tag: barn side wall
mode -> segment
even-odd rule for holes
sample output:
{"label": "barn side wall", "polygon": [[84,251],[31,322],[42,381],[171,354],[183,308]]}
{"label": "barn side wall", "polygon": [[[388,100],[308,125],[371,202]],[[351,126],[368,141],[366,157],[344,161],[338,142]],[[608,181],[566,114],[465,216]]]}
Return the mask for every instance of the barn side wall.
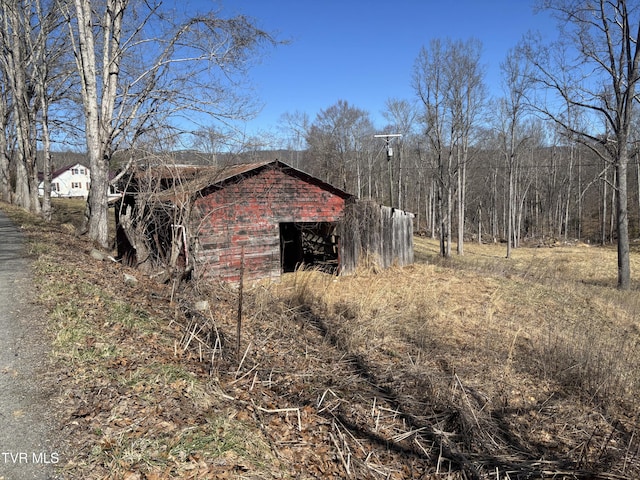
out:
{"label": "barn side wall", "polygon": [[239,281],[242,254],[244,251],[245,280],[276,277],[281,274],[280,237],[279,223],[284,222],[336,222],[342,215],[345,205],[345,198],[304,179],[286,172],[279,168],[266,168],[243,178],[239,181],[221,186],[195,201],[190,236],[197,238],[195,276],[233,282]]}
{"label": "barn side wall", "polygon": [[365,266],[374,264],[385,269],[393,265],[402,266],[414,263],[413,242],[413,214],[389,207],[380,205],[369,201],[359,201],[348,205],[345,210],[344,216],[339,226],[339,233],[341,240],[341,272],[346,273],[354,271],[360,264]]}

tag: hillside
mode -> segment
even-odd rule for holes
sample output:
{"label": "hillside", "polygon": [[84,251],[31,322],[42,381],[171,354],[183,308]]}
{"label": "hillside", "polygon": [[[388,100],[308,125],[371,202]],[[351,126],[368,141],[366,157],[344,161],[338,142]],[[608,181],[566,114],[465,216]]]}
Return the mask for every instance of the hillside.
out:
{"label": "hillside", "polygon": [[[516,249],[511,260],[504,259],[504,246],[467,244],[465,257],[439,260],[435,242],[416,237],[416,266],[385,271],[362,269],[356,275],[338,278],[311,271],[286,275],[281,282],[246,285],[242,297],[242,324],[238,326],[238,290],[222,285],[163,285],[108,260],[94,259],[91,246],[73,235],[70,225],[47,225],[12,208],[1,205],[28,233],[41,306],[49,313],[52,342],[51,369],[57,372],[61,433],[69,444],[61,460],[61,474],[70,479],[269,478],[446,479],[497,478],[639,478],[640,300],[637,291],[640,253],[633,252],[634,289],[629,293],[616,291],[616,250],[582,245]],[[124,281],[125,274],[135,277],[138,282]]]}

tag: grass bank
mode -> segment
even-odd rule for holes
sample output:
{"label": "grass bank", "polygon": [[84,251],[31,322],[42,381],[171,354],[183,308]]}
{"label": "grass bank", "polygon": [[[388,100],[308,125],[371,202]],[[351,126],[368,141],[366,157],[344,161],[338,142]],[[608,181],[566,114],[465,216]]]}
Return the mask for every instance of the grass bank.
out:
{"label": "grass bank", "polygon": [[[50,317],[51,358],[59,380],[58,401],[63,419],[60,431],[70,443],[61,469],[67,478],[99,479],[238,478],[431,478],[444,479],[493,478],[639,478],[640,472],[638,425],[640,382],[640,302],[637,291],[617,292],[615,249],[580,246],[517,249],[508,261],[501,246],[468,244],[465,256],[440,260],[435,241],[416,239],[417,265],[383,271],[362,270],[352,276],[338,278],[308,270],[284,276],[279,282],[245,285],[242,324],[238,324],[238,291],[230,286],[209,284],[161,285],[113,262],[93,259],[90,246],[58,222],[48,224],[5,205],[1,206],[27,232],[41,306]],[[635,289],[640,268],[636,252],[632,254]],[[138,277],[135,286],[123,282],[124,273]]]}

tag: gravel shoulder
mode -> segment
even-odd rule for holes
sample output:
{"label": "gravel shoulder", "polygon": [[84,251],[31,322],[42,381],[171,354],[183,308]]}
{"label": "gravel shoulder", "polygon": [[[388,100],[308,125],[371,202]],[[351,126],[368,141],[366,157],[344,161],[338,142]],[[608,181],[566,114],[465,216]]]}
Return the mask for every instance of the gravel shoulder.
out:
{"label": "gravel shoulder", "polygon": [[58,478],[55,474],[55,465],[62,464],[64,455],[53,440],[53,433],[55,422],[54,383],[47,373],[49,346],[45,332],[46,316],[35,303],[36,292],[32,280],[29,262],[24,253],[24,239],[21,231],[0,210],[0,441],[0,480],[20,480],[27,479],[48,480]]}

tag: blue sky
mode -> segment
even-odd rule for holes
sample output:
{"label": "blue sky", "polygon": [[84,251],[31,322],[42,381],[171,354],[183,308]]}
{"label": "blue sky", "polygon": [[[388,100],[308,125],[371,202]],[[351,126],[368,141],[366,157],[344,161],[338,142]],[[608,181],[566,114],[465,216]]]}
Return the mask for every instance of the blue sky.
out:
{"label": "blue sky", "polygon": [[499,64],[508,52],[528,30],[541,31],[545,36],[555,35],[556,22],[545,13],[533,14],[533,0],[397,0],[393,1],[319,0],[241,0],[217,2],[198,0],[199,8],[220,6],[223,13],[230,15],[242,13],[253,18],[260,27],[290,42],[269,52],[251,72],[251,80],[264,107],[258,117],[247,125],[247,132],[273,129],[284,112],[305,111],[312,121],[320,110],[325,109],[342,99],[359,108],[369,111],[376,127],[385,126],[380,114],[388,98],[415,100],[415,93],[411,85],[412,69],[421,47],[427,46],[432,38],[465,40],[474,37],[483,43],[483,63],[486,70],[486,81],[493,96],[501,93]]}

